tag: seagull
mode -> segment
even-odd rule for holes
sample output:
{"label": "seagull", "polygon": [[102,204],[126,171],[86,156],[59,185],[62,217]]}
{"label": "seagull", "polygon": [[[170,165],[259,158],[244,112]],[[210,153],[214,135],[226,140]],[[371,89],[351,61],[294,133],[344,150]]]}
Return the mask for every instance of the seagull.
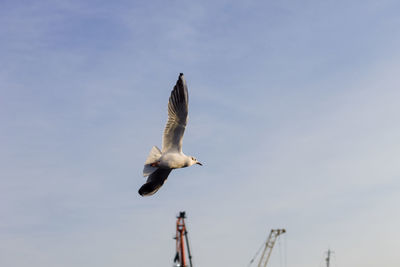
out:
{"label": "seagull", "polygon": [[188,111],[188,91],[185,79],[183,73],[180,73],[176,84],[171,92],[168,104],[168,120],[164,131],[162,143],[162,150],[155,146],[153,146],[145,162],[143,173],[143,177],[148,177],[146,183],[142,185],[138,192],[142,196],[150,196],[157,192],[164,183],[173,169],[188,167],[197,164],[203,166],[195,157],[185,155],[182,151],[182,142],[185,129],[187,123]]}

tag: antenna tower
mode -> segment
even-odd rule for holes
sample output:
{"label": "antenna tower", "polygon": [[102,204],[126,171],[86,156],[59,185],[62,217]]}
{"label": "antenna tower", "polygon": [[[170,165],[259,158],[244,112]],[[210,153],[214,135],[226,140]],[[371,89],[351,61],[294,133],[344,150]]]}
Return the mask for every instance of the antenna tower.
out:
{"label": "antenna tower", "polygon": [[192,262],[192,257],[190,251],[189,243],[188,238],[188,233],[186,228],[185,221],[186,216],[185,211],[179,213],[179,216],[177,216],[176,231],[176,236],[173,238],[176,239],[176,254],[174,260],[174,267],[188,267],[187,262],[186,264],[185,248],[185,244],[186,242],[186,246],[188,255],[189,263],[189,267],[193,267]]}

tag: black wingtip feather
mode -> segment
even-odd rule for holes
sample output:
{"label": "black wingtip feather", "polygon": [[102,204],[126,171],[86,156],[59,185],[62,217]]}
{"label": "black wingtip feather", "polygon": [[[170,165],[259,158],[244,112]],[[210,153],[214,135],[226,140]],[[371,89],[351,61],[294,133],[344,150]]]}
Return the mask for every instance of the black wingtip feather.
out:
{"label": "black wingtip feather", "polygon": [[145,184],[138,190],[138,193],[142,196],[146,196],[154,194],[157,190],[159,185],[158,185],[155,183],[150,182]]}

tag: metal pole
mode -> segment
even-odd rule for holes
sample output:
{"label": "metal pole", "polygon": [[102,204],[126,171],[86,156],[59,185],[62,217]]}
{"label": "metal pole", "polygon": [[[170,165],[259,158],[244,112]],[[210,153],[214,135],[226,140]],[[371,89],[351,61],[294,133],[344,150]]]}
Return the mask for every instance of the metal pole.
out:
{"label": "metal pole", "polygon": [[330,265],[330,256],[331,252],[330,249],[328,249],[326,261],[327,267],[331,266]]}
{"label": "metal pole", "polygon": [[184,220],[183,218],[185,217],[179,217],[178,220],[178,228],[179,234],[180,246],[181,262],[181,266],[183,267],[187,267],[186,264],[185,254],[184,247],[184,241],[183,237],[185,230]]}
{"label": "metal pole", "polygon": [[190,250],[189,244],[188,237],[186,229],[186,226],[185,229],[185,236],[188,253],[188,255],[190,266],[191,267],[193,267],[192,262],[192,256]]}

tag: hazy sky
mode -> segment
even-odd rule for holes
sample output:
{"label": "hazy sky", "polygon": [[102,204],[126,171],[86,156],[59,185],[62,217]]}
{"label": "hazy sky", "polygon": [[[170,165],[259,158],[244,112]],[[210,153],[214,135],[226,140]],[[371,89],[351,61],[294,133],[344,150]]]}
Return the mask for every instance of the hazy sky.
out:
{"label": "hazy sky", "polygon": [[[287,232],[273,250],[270,267],[320,267],[324,265],[324,253],[329,247],[335,252],[332,262],[334,267],[373,266],[395,266],[399,263],[400,235],[400,122],[400,3],[396,1],[64,1],[15,1],[1,0],[0,8],[0,265],[14,267],[171,266],[174,254],[175,215],[185,209],[195,266],[246,266],[272,228],[286,228]],[[205,165],[174,171],[156,196],[144,198],[136,193],[145,180],[142,176],[143,164],[153,144],[161,147],[161,137],[166,121],[168,96],[180,73],[184,72],[189,88],[189,121],[184,140],[184,152],[199,159]]]}

